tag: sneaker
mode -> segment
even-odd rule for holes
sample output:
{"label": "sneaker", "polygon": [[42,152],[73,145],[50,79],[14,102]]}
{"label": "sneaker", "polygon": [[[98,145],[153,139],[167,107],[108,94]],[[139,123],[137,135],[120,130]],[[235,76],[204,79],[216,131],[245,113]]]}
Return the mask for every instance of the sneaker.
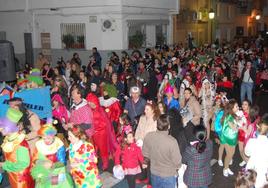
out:
{"label": "sneaker", "polygon": [[231,160],[229,164],[230,165],[234,164],[233,163],[233,160]]}
{"label": "sneaker", "polygon": [[227,170],[229,175],[234,175],[234,173],[228,168]]}
{"label": "sneaker", "polygon": [[223,161],[222,160],[218,160],[218,165],[222,167],[223,165]]}
{"label": "sneaker", "polygon": [[239,166],[242,167],[246,165],[247,163],[245,161],[241,161],[243,162],[239,163]]}
{"label": "sneaker", "polygon": [[228,177],[229,176],[228,169],[225,170],[224,168],[223,172],[223,176]]}

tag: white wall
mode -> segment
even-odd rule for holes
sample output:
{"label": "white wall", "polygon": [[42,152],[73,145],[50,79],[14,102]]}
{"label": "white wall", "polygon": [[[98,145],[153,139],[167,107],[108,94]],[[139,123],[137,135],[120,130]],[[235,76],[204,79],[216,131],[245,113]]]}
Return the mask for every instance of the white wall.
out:
{"label": "white wall", "polygon": [[78,7],[89,7],[108,6],[120,5],[122,0],[0,0],[0,11],[7,10],[19,10],[30,9],[28,10],[35,9],[43,9],[47,8],[48,9],[53,8],[57,8]]}
{"label": "white wall", "polygon": [[[93,0],[0,0],[0,31],[6,31],[8,40],[12,41],[15,47],[15,53],[19,54],[24,53],[24,40],[23,33],[28,32],[32,32],[33,40],[33,47],[37,49],[41,47],[40,33],[45,32],[49,32],[51,35],[51,49],[62,49],[60,25],[62,23],[86,23],[86,49],[90,49],[95,46],[97,46],[99,50],[120,50],[128,48],[128,29],[127,20],[170,20],[170,14],[179,9],[179,0]],[[110,19],[115,20],[115,31],[102,31],[102,20],[106,19]],[[151,43],[155,44],[155,30],[154,26],[148,26],[147,36]],[[89,17],[89,16],[97,16],[97,23],[89,23]],[[51,11],[50,8],[60,8],[56,11]]]}
{"label": "white wall", "polygon": [[61,37],[60,24],[63,23],[85,23],[86,27],[86,49],[90,49],[95,46],[102,50],[106,50],[111,49],[115,50],[118,49],[123,49],[122,42],[122,31],[121,22],[122,24],[121,16],[112,16],[115,21],[115,30],[113,31],[109,30],[105,31],[102,30],[102,21],[106,19],[110,19],[110,17],[105,15],[97,15],[97,23],[89,23],[89,16],[85,15],[78,15],[67,17],[56,15],[36,15],[36,23],[38,23],[39,27],[36,32],[37,34],[36,42],[34,45],[35,48],[41,48],[40,33],[43,32],[47,32],[51,33],[51,48],[56,49],[62,49]]}
{"label": "white wall", "polygon": [[17,53],[24,53],[24,33],[27,32],[32,32],[32,21],[31,23],[32,18],[30,13],[19,12],[7,13],[1,13],[0,11],[0,31],[5,31],[6,33],[6,39],[12,42],[13,42],[16,54]]}

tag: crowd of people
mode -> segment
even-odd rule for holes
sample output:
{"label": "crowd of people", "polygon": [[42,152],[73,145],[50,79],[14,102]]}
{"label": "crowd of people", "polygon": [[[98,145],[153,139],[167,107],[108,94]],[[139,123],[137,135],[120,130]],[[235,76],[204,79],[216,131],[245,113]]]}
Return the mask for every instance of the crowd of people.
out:
{"label": "crowd of people", "polygon": [[[2,134],[2,173],[7,173],[10,186],[14,188],[49,187],[64,187],[99,188],[103,186],[99,173],[113,168],[113,175],[120,180],[126,178],[129,188],[135,188],[136,184],[143,183],[152,188],[172,188],[177,187],[199,188],[216,187],[213,183],[210,163],[213,153],[213,145],[217,144],[218,154],[218,165],[222,167],[222,175],[227,178],[234,175],[231,167],[237,144],[241,155],[240,169],[233,187],[240,188],[262,188],[268,184],[268,113],[266,103],[268,92],[268,50],[253,42],[235,41],[231,44],[213,45],[205,45],[188,49],[179,44],[173,47],[164,46],[145,50],[144,54],[135,49],[130,55],[125,50],[119,55],[113,52],[107,62],[103,62],[100,54],[95,47],[88,63],[82,62],[78,53],[74,53],[72,59],[65,61],[62,57],[54,68],[41,52],[34,67],[28,67],[17,73],[17,81],[9,84],[12,92],[20,92],[50,86],[50,91],[53,119],[40,119],[37,114],[26,107],[22,98],[12,97],[8,100],[9,107],[5,116],[0,119],[0,130]],[[5,95],[6,91],[2,90],[0,95]],[[102,71],[101,63],[105,64]]]}

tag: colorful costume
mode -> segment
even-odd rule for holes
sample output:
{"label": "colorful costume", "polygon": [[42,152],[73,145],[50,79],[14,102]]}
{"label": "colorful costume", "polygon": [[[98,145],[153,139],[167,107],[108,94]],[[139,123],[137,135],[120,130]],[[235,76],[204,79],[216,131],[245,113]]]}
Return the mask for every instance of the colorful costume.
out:
{"label": "colorful costume", "polygon": [[225,117],[223,124],[222,130],[222,134],[220,136],[220,140],[221,144],[227,144],[231,146],[236,146],[238,138],[238,132],[237,130],[233,130],[230,126],[229,124],[230,122],[234,124],[235,124],[235,120],[233,116],[231,115],[229,115]]}
{"label": "colorful costume", "polygon": [[75,187],[80,188],[100,188],[102,185],[99,175],[98,171],[96,154],[94,150],[94,148],[92,144],[81,140],[78,143],[74,144],[70,144],[69,151],[69,156],[71,167],[72,163],[77,164],[79,165],[71,169],[71,173],[75,183]]}
{"label": "colorful costume", "polygon": [[114,153],[117,146],[117,144],[115,136],[111,123],[103,109],[100,105],[99,100],[95,94],[91,93],[86,98],[89,103],[93,103],[95,106],[93,110],[93,122],[94,132],[93,139],[96,150],[99,150],[100,154],[103,164],[103,169],[104,169],[108,168],[109,158],[109,153],[112,154]]}
{"label": "colorful costume", "polygon": [[180,109],[180,105],[178,101],[173,97],[173,93],[174,89],[170,84],[167,84],[164,90],[165,94],[169,93],[172,94],[172,97],[170,101],[169,100],[166,96],[164,99],[164,103],[167,107],[168,110],[174,108],[178,110]]}
{"label": "colorful costume", "polygon": [[[58,188],[62,187],[67,188],[72,188],[73,186],[71,178],[67,172],[65,168],[66,162],[66,155],[64,146],[62,141],[58,137],[54,137],[54,140],[52,144],[48,145],[45,143],[44,139],[40,139],[40,140],[36,142],[36,148],[34,152],[34,156],[33,159],[35,164],[31,171],[32,175],[36,182],[36,187],[41,188],[47,188],[49,187]],[[42,126],[42,127],[38,132],[40,136],[55,136],[57,132],[55,128],[51,125],[47,124]],[[47,164],[52,164],[48,167]]]}
{"label": "colorful costume", "polygon": [[18,133],[19,130],[16,124],[22,117],[22,112],[10,108],[7,112],[7,118],[1,119],[0,123],[0,127],[4,129],[2,131],[6,136],[2,145],[3,152],[5,157],[5,161],[2,166],[3,170],[7,171],[11,188],[34,188],[34,182],[31,177],[30,172],[31,161],[30,154],[30,150],[24,134]]}

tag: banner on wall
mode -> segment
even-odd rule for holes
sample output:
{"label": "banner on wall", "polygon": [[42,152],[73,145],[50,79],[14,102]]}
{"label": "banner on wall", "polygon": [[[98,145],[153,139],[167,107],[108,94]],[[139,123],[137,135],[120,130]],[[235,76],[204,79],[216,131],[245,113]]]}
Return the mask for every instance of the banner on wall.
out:
{"label": "banner on wall", "polygon": [[[52,110],[50,94],[50,87],[45,87],[41,88],[25,90],[20,92],[16,92],[13,97],[17,97],[22,98],[23,102],[27,109],[28,109],[37,114],[41,120],[42,119],[51,118],[52,116]],[[4,95],[0,97],[0,117],[4,117],[9,106],[8,104],[8,100],[10,99],[9,95]]]}

